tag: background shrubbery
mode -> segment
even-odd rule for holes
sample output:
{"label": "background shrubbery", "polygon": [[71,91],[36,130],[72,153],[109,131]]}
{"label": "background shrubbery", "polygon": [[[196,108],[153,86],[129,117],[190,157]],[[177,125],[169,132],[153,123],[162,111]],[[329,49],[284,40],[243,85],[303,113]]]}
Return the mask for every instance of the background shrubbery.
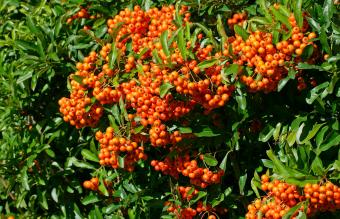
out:
{"label": "background shrubbery", "polygon": [[[140,4],[142,8],[159,7],[165,4],[174,4],[178,1],[122,1],[12,1],[0,0],[0,186],[0,212],[2,216],[14,215],[20,218],[158,218],[162,215],[166,218],[167,213],[163,208],[177,182],[169,176],[162,175],[151,168],[148,161],[140,163],[133,173],[100,166],[97,160],[99,143],[94,139],[95,132],[89,128],[77,129],[64,122],[59,111],[58,99],[69,94],[68,76],[76,70],[76,63],[82,60],[91,51],[100,49],[103,43],[111,39],[107,32],[106,19],[111,18],[125,8]],[[266,94],[262,92],[248,92],[244,85],[239,85],[227,105],[214,111],[218,116],[223,128],[215,128],[207,116],[201,122],[209,126],[198,142],[202,147],[201,153],[209,154],[204,162],[216,162],[225,172],[222,182],[209,188],[208,204],[219,205],[228,209],[227,218],[241,218],[247,211],[247,207],[257,196],[266,194],[260,191],[261,183],[260,176],[268,170],[272,176],[302,187],[308,182],[329,180],[338,185],[340,178],[340,151],[339,110],[340,104],[339,59],[340,29],[338,7],[332,0],[319,1],[294,1],[282,0],[282,4],[292,5],[301,2],[303,10],[310,16],[308,22],[318,38],[315,42],[318,46],[317,61],[312,65],[302,61],[297,66],[303,73],[307,89],[297,90],[298,82],[291,74],[279,82],[279,90]],[[213,1],[199,1],[190,0],[180,2],[190,7],[191,21],[203,24],[220,40],[218,20],[219,15],[228,35],[234,35],[234,30],[228,28],[227,21],[235,12],[246,11],[255,23],[259,15],[268,13],[265,1]],[[83,189],[82,183],[95,176],[111,180],[119,178],[113,189],[115,193],[111,197],[102,189],[101,194]],[[86,7],[91,15],[96,15],[96,19],[77,19],[67,24],[68,19],[80,10],[81,6]],[[334,218],[340,216],[339,211],[325,213],[325,217]],[[202,118],[202,114],[190,116],[191,121]],[[317,84],[311,84],[309,80],[315,80]],[[84,26],[88,26],[91,30],[84,30]]]}

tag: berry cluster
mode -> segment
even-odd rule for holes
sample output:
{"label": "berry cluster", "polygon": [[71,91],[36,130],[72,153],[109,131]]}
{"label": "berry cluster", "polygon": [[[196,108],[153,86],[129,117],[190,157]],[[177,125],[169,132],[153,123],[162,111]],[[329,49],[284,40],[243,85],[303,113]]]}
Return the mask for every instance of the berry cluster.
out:
{"label": "berry cluster", "polygon": [[234,29],[234,25],[237,25],[235,24],[242,26],[245,22],[247,18],[247,14],[244,12],[242,13],[235,13],[232,17],[227,20],[228,25],[230,29]]}
{"label": "berry cluster", "polygon": [[141,159],[145,160],[148,158],[144,152],[144,147],[137,144],[137,143],[122,137],[115,136],[114,131],[112,127],[108,127],[105,133],[98,131],[96,134],[96,138],[100,144],[100,152],[98,156],[100,160],[100,165],[110,166],[115,169],[122,166],[119,162],[119,155],[124,152],[126,155],[124,158],[124,168],[129,171],[134,171],[134,163]]}
{"label": "berry cluster", "polygon": [[[261,180],[262,184],[261,189],[267,192],[267,196],[260,199],[256,199],[252,204],[248,205],[248,211],[246,215],[246,219],[253,219],[258,218],[258,215],[262,215],[262,218],[267,219],[277,219],[281,218],[293,207],[299,202],[304,199],[299,193],[296,186],[277,180],[270,182],[268,175],[262,175]],[[297,210],[304,210],[303,206]],[[297,213],[291,218],[295,218]]]}
{"label": "berry cluster", "polygon": [[[122,11],[112,19],[107,20],[108,30],[109,34],[116,34],[115,42],[117,47],[124,51],[126,50],[126,43],[130,38],[132,41],[132,45],[133,51],[138,52],[145,48],[150,49],[148,53],[144,54],[143,58],[148,56],[153,49],[155,49],[155,45],[154,41],[158,39],[162,32],[168,30],[170,35],[172,31],[177,31],[177,26],[173,22],[175,14],[175,7],[172,5],[168,6],[163,6],[160,10],[157,8],[153,8],[146,12],[142,10],[139,6],[135,6],[133,11],[126,9]],[[190,15],[187,11],[187,7],[182,7],[179,14],[184,14],[185,16],[183,20],[185,22],[189,21]]]}
{"label": "berry cluster", "polygon": [[[79,11],[67,19],[66,23],[68,24],[72,24],[73,21],[80,19],[89,19],[93,20],[100,17],[100,15],[98,14],[94,15],[90,15],[90,12],[89,14],[88,9],[81,7]],[[84,25],[83,29],[86,30],[90,30],[91,28],[90,26]]]}
{"label": "berry cluster", "polygon": [[299,211],[306,211],[308,216],[312,216],[318,212],[333,211],[340,209],[340,188],[332,183],[331,182],[327,182],[322,185],[318,184],[313,184],[307,183],[303,189],[303,194],[299,192],[298,187],[278,180],[274,180],[270,182],[269,175],[261,175],[261,180],[262,184],[261,187],[263,191],[267,192],[267,196],[260,199],[256,199],[253,203],[248,206],[248,211],[245,218],[256,218],[260,214],[265,216],[261,218],[281,218],[293,207],[302,201],[308,200],[308,206],[303,206],[295,212],[292,218],[296,217]]}
{"label": "berry cluster", "polygon": [[[304,23],[302,28],[298,28],[294,15],[292,14],[288,17],[291,27],[291,37],[286,40],[281,41],[273,45],[273,34],[259,31],[252,32],[246,40],[243,40],[242,37],[236,34],[236,38],[230,38],[228,42],[225,43],[225,55],[229,55],[229,46],[231,46],[233,53],[230,57],[233,57],[233,62],[242,65],[246,65],[254,70],[254,75],[243,75],[240,80],[245,83],[253,92],[260,91],[270,92],[276,90],[279,81],[287,75],[289,67],[295,67],[291,65],[292,60],[295,63],[301,61],[301,56],[305,48],[310,44],[315,49],[317,48],[316,44],[312,41],[317,35],[313,32],[307,33],[308,24],[305,18]],[[315,58],[311,58],[308,62],[314,62]],[[287,29],[284,25],[283,29]],[[299,89],[302,88],[300,84]]]}
{"label": "berry cluster", "polygon": [[330,182],[326,182],[326,183],[321,185],[317,184],[306,184],[304,188],[304,194],[306,199],[309,199],[310,203],[309,206],[312,214],[317,212],[320,211],[322,212],[327,211],[334,211],[340,209],[340,188],[332,183]]}
{"label": "berry cluster", "polygon": [[224,174],[224,170],[219,170],[215,173],[207,168],[203,168],[199,167],[196,160],[190,160],[190,155],[186,154],[185,156],[178,156],[174,159],[167,157],[163,161],[151,160],[151,166],[153,166],[156,171],[160,171],[167,175],[170,175],[175,178],[178,178],[180,173],[184,176],[189,178],[191,184],[205,189],[208,185],[221,183],[221,178]]}
{"label": "berry cluster", "polygon": [[165,206],[167,206],[167,211],[172,213],[176,215],[176,218],[183,219],[191,219],[199,215],[200,215],[202,219],[206,213],[208,215],[207,219],[216,219],[216,212],[214,211],[219,211],[220,214],[225,214],[227,211],[227,209],[223,208],[218,209],[214,208],[212,208],[210,204],[204,205],[202,201],[198,201],[195,205],[195,208],[194,206],[188,207],[182,207],[175,204],[171,202],[165,202]]}
{"label": "berry cluster", "polygon": [[87,180],[83,182],[83,186],[85,189],[89,189],[93,191],[97,191],[98,189],[99,183],[99,179],[97,177],[93,177],[95,178],[91,178],[90,180]]}

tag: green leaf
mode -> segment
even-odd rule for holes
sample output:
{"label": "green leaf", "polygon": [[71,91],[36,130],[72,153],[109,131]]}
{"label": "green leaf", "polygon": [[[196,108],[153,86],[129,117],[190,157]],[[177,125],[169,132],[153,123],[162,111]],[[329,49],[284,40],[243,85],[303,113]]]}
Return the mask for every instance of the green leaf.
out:
{"label": "green leaf", "polygon": [[167,82],[168,83],[163,83],[160,87],[160,97],[162,98],[166,96],[170,91],[170,89],[174,87],[173,85]]}
{"label": "green leaf", "polygon": [[326,126],[322,128],[320,132],[318,132],[318,133],[315,140],[316,142],[316,146],[319,147],[320,147],[320,146],[324,141],[324,136],[327,131],[328,131],[329,127]]}
{"label": "green leaf", "polygon": [[180,127],[178,128],[180,132],[181,133],[183,134],[192,133],[192,129],[189,127]]}
{"label": "green leaf", "polygon": [[261,131],[261,133],[259,135],[259,141],[266,142],[272,137],[275,129],[269,124]]}
{"label": "green leaf", "polygon": [[314,124],[312,129],[308,134],[304,140],[302,140],[301,144],[305,144],[306,143],[315,136],[320,129],[325,123],[320,123],[322,124],[315,123],[317,124]]}
{"label": "green leaf", "polygon": [[192,204],[197,202],[199,200],[207,195],[207,193],[202,191],[199,191],[196,197],[197,198],[195,198],[191,200],[190,199],[190,203],[192,203]]}
{"label": "green leaf", "polygon": [[321,158],[320,160],[319,156],[316,156],[311,165],[311,169],[315,175],[323,176],[324,172],[323,164]]}
{"label": "green leaf", "polygon": [[326,27],[328,27],[331,22],[331,18],[333,17],[334,9],[334,5],[333,0],[326,0],[324,1],[323,10],[323,18],[324,18],[326,23]]}
{"label": "green leaf", "polygon": [[81,152],[82,155],[85,159],[90,160],[95,162],[99,162],[98,156],[97,156],[91,152],[91,151],[87,149],[83,149]]}
{"label": "green leaf", "polygon": [[323,52],[324,50],[327,54],[332,55],[332,53],[330,47],[328,43],[326,31],[324,27],[321,27],[319,37],[320,42],[322,46]]}
{"label": "green leaf", "polygon": [[321,144],[320,147],[317,148],[317,154],[320,154],[321,152],[329,150],[331,147],[338,146],[336,147],[340,148],[340,135],[336,134],[332,135],[331,139],[328,143],[324,144]]}
{"label": "green leaf", "polygon": [[95,203],[101,200],[100,199],[97,195],[89,194],[91,195],[89,195],[83,199],[82,198],[81,202],[83,205],[87,205]]}
{"label": "green leaf", "polygon": [[73,75],[72,77],[72,81],[73,79],[75,81],[81,85],[83,85],[83,81],[84,77],[77,75]]}
{"label": "green leaf", "polygon": [[109,68],[113,70],[113,69],[115,65],[115,63],[118,57],[118,52],[119,52],[117,48],[116,48],[113,44],[110,52],[109,55]]}
{"label": "green leaf", "polygon": [[158,64],[162,64],[163,62],[161,58],[159,57],[158,52],[155,48],[152,52],[152,57],[153,55],[154,61]]}
{"label": "green leaf", "polygon": [[85,169],[95,169],[94,166],[87,162],[77,160],[73,160],[73,162],[71,162],[75,165],[74,166]]}
{"label": "green leaf", "polygon": [[298,28],[302,28],[303,22],[302,8],[302,4],[303,0],[296,0],[295,3],[294,8],[293,6],[294,16],[295,18],[298,26],[300,27]]}
{"label": "green leaf", "polygon": [[108,197],[109,195],[109,193],[106,187],[102,178],[100,178],[100,182],[98,188],[99,190],[103,195]]}
{"label": "green leaf", "polygon": [[290,23],[289,22],[288,17],[286,17],[286,16],[282,14],[277,10],[273,7],[271,7],[271,10],[274,16],[275,20],[276,20],[284,24],[289,30],[293,28],[292,27]]}
{"label": "green leaf", "polygon": [[321,90],[322,90],[328,87],[329,83],[329,81],[328,83],[327,81],[315,87],[310,91],[309,95],[310,96],[306,98],[306,102],[309,104],[311,104],[320,96],[321,92]]}
{"label": "green leaf", "polygon": [[277,124],[273,132],[273,137],[275,141],[277,141],[279,137],[282,124],[283,123],[277,123]]}
{"label": "green leaf", "polygon": [[223,39],[224,37],[224,40],[228,39],[228,37],[225,31],[222,21],[221,15],[218,15],[217,18],[217,28],[218,32]]}
{"label": "green leaf", "polygon": [[25,74],[21,76],[17,79],[16,83],[19,84],[23,82],[32,77],[33,73],[32,75],[32,71],[30,71]]}
{"label": "green leaf", "polygon": [[220,193],[220,194],[218,198],[213,200],[211,203],[211,204],[213,208],[220,204],[220,203],[224,201],[224,193]]}
{"label": "green leaf", "polygon": [[213,129],[212,131],[212,129],[208,127],[205,127],[199,132],[194,133],[195,136],[200,137],[213,137],[218,136],[221,134],[219,133],[215,133]]}
{"label": "green leaf", "polygon": [[202,70],[206,68],[208,68],[215,65],[215,64],[219,62],[218,61],[217,59],[209,59],[211,60],[206,60],[199,63],[197,66],[198,67]]}
{"label": "green leaf", "polygon": [[228,156],[230,152],[231,151],[228,151],[221,162],[219,166],[219,168],[223,170],[224,171],[226,171],[226,167]]}
{"label": "green leaf", "polygon": [[290,219],[298,209],[302,208],[301,207],[304,203],[305,202],[301,202],[299,203],[290,209],[282,218],[283,219]]}
{"label": "green leaf", "polygon": [[58,196],[56,188],[53,188],[51,192],[51,196],[53,200],[57,203],[58,203]]}
{"label": "green leaf", "polygon": [[218,162],[215,157],[209,154],[204,154],[204,156],[203,160],[207,165],[211,166],[215,166],[219,163]]}
{"label": "green leaf", "polygon": [[160,39],[162,47],[163,50],[166,56],[169,57],[170,55],[170,53],[168,43],[168,30],[165,31],[161,34]]}
{"label": "green leaf", "polygon": [[278,88],[278,92],[280,92],[282,90],[289,80],[294,79],[296,74],[297,74],[297,71],[296,71],[292,69],[291,68],[288,72],[288,76],[285,78],[279,81]]}
{"label": "green leaf", "polygon": [[237,35],[241,36],[244,41],[246,41],[248,39],[249,35],[249,33],[244,29],[240,26],[238,25],[234,25],[234,30]]}
{"label": "green leaf", "polygon": [[245,173],[245,175],[240,176],[239,179],[238,186],[239,184],[240,194],[243,195],[244,195],[244,188],[246,183],[247,177],[247,173]]}
{"label": "green leaf", "polygon": [[314,49],[313,45],[307,45],[304,49],[302,54],[301,57],[303,61],[306,61],[307,60],[312,56]]}
{"label": "green leaf", "polygon": [[185,61],[187,60],[187,52],[186,45],[184,39],[184,35],[183,28],[180,28],[178,32],[178,47],[182,56]]}

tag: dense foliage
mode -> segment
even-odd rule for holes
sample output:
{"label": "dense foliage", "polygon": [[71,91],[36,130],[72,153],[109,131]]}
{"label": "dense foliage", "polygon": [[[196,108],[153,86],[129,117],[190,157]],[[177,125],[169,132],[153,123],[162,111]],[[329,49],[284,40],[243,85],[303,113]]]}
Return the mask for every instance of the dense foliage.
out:
{"label": "dense foliage", "polygon": [[340,101],[339,67],[340,31],[338,2],[331,0],[234,1],[154,0],[119,1],[85,0],[57,1],[30,1],[0,0],[0,212],[2,217],[33,218],[296,218],[339,217],[340,199],[340,146],[339,113]]}

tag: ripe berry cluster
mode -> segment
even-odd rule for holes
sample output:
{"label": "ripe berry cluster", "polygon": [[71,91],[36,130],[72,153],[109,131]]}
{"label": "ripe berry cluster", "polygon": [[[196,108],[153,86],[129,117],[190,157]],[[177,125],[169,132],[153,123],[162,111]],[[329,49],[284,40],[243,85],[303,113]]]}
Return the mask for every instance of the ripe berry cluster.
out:
{"label": "ripe berry cluster", "polygon": [[293,207],[302,201],[308,200],[308,206],[304,206],[302,205],[300,209],[297,209],[292,218],[296,218],[298,211],[306,211],[307,215],[310,216],[314,215],[318,212],[333,211],[340,209],[340,188],[329,181],[321,185],[319,184],[313,184],[307,183],[303,189],[303,193],[301,193],[297,186],[278,180],[274,180],[270,182],[269,175],[262,175],[261,180],[262,184],[261,187],[263,191],[267,192],[267,196],[260,199],[256,199],[253,203],[248,206],[248,211],[245,218],[257,218],[257,215],[263,215],[263,218],[271,218],[275,219],[281,218]]}
{"label": "ripe berry cluster", "polygon": [[172,213],[176,215],[176,218],[183,219],[191,219],[195,217],[196,216],[200,216],[200,218],[204,218],[205,215],[209,216],[207,218],[210,219],[216,219],[217,212],[221,215],[225,214],[228,210],[224,208],[214,208],[209,204],[204,205],[202,201],[198,201],[195,205],[195,206],[186,207],[182,207],[175,204],[171,202],[165,202],[165,206],[167,206],[167,211]]}
{"label": "ripe berry cluster", "polygon": [[320,185],[321,184],[306,184],[304,188],[304,195],[306,199],[309,199],[310,203],[309,205],[311,213],[312,214],[313,214],[319,211],[323,212],[326,211],[335,211],[339,209],[340,209],[340,188],[329,181],[325,183]]}
{"label": "ripe berry cluster", "polygon": [[[175,7],[172,5],[168,6],[163,6],[160,10],[157,8],[153,8],[148,11],[141,10],[140,6],[135,6],[132,12],[128,8],[122,11],[112,19],[107,20],[108,30],[109,34],[115,34],[118,36],[115,38],[116,46],[123,51],[127,50],[126,49],[126,44],[129,39],[133,40],[132,41],[132,45],[133,51],[138,52],[145,48],[150,49],[148,53],[144,54],[143,58],[149,56],[151,51],[155,49],[155,45],[154,41],[166,30],[168,30],[170,35],[172,31],[177,31],[177,26],[173,22],[174,17],[175,13]],[[183,20],[185,22],[189,21],[190,15],[187,11],[187,7],[182,7],[179,13],[185,16]],[[117,33],[114,32],[119,28]]]}
{"label": "ripe berry cluster", "polygon": [[[242,75],[241,80],[249,87],[251,92],[261,91],[270,92],[276,90],[279,81],[287,76],[288,68],[296,66],[296,63],[301,61],[301,56],[305,48],[310,44],[314,49],[318,49],[316,45],[312,40],[317,37],[314,32],[307,32],[308,26],[306,19],[304,19],[303,28],[298,28],[294,15],[292,13],[288,19],[291,26],[291,36],[286,40],[281,41],[275,44],[273,42],[273,34],[260,31],[251,32],[248,38],[244,40],[238,35],[229,39],[229,41],[225,43],[225,50],[224,55],[229,55],[229,47],[231,46],[233,53],[229,56],[233,58],[233,62],[242,65],[246,65],[254,70],[254,75]],[[316,59],[312,57],[308,61],[312,63]],[[304,88],[300,82],[298,86],[300,90]],[[287,27],[283,25],[283,29],[287,29]],[[314,51],[314,57],[316,54]]]}
{"label": "ripe berry cluster", "polygon": [[148,158],[144,152],[144,147],[137,144],[137,143],[122,137],[115,136],[114,131],[112,127],[108,127],[105,133],[98,131],[96,134],[96,138],[100,144],[100,152],[98,156],[100,160],[99,163],[105,166],[110,166],[115,169],[122,165],[119,164],[119,155],[124,152],[126,155],[124,158],[124,168],[130,172],[134,170],[134,163],[141,159],[145,160]]}
{"label": "ripe berry cluster", "polygon": [[227,20],[228,25],[230,29],[234,29],[234,25],[237,25],[235,24],[242,26],[244,22],[245,22],[247,18],[247,14],[244,12],[242,13],[235,13],[232,17]]}
{"label": "ripe berry cluster", "polygon": [[[262,186],[262,190],[267,192],[267,196],[260,199],[256,199],[252,204],[248,205],[248,211],[246,215],[246,219],[253,219],[258,218],[258,215],[262,215],[262,218],[269,219],[277,219],[281,218],[293,207],[299,202],[303,200],[301,195],[299,193],[296,186],[277,180],[270,182],[269,176],[263,174],[261,178]],[[296,218],[297,212],[296,213],[292,218]],[[303,206],[298,210],[304,210]]]}
{"label": "ripe berry cluster", "polygon": [[151,160],[151,166],[153,166],[156,171],[160,171],[167,175],[170,175],[175,178],[178,178],[180,173],[184,176],[189,178],[191,184],[205,189],[208,185],[221,183],[221,178],[224,174],[224,170],[219,170],[215,173],[207,168],[203,168],[199,167],[196,160],[190,160],[190,155],[185,153],[185,156],[178,156],[174,159],[167,157],[163,161]]}

